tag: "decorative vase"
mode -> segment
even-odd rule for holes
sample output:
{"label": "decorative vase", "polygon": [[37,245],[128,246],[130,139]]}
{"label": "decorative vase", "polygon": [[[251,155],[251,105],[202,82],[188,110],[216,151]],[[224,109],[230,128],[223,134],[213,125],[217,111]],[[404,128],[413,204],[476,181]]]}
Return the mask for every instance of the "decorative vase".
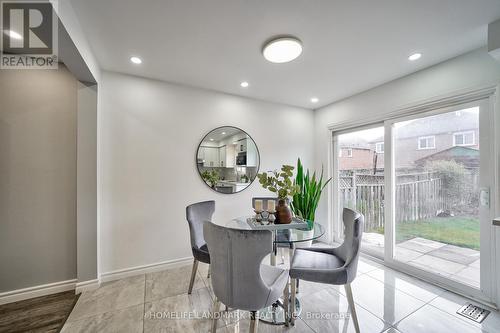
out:
{"label": "decorative vase", "polygon": [[287,224],[291,223],[292,219],[292,212],[288,204],[287,200],[283,199],[279,199],[278,204],[276,208],[276,219],[275,223],[282,224]]}

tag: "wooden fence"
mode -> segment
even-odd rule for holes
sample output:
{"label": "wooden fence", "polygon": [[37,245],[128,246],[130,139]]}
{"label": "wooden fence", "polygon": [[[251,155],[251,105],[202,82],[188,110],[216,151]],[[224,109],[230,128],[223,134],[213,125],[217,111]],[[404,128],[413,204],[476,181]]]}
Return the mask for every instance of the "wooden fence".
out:
{"label": "wooden fence", "polygon": [[[436,216],[437,212],[448,209],[449,205],[442,193],[442,183],[441,179],[433,177],[431,173],[423,172],[425,173],[412,173],[397,175],[396,188],[396,223],[406,221],[430,218]],[[365,231],[371,231],[383,228],[385,219],[384,212],[385,189],[384,176],[380,175],[357,174],[348,174],[340,175],[339,180],[339,194],[341,207],[348,207],[356,210],[365,215]]]}

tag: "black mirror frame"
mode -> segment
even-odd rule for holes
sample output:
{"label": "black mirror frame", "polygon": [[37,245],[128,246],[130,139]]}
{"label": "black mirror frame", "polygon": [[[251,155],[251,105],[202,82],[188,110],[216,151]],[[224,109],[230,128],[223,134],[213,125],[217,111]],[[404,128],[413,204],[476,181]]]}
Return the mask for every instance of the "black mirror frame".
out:
{"label": "black mirror frame", "polygon": [[[251,186],[257,177],[258,172],[259,173],[261,162],[261,157],[259,149],[257,144],[251,135],[247,132],[238,127],[230,125],[226,125],[224,126],[220,126],[213,129],[207,132],[201,139],[195,152],[195,165],[201,181],[205,185],[213,191],[219,194],[228,195],[242,193]],[[198,167],[198,153],[201,145],[210,134],[215,131],[222,129],[223,128],[231,128],[236,129],[246,134],[253,142],[256,148],[257,153],[258,157],[258,164],[256,168],[256,176],[250,180],[248,185],[242,190],[237,192],[231,193],[225,193],[219,192],[215,189],[211,187],[203,180],[202,176]]]}

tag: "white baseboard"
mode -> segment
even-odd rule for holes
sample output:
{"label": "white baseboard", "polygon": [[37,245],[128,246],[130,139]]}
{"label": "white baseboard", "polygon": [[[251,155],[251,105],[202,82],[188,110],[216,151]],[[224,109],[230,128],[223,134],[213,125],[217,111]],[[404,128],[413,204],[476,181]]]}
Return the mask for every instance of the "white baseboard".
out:
{"label": "white baseboard", "polygon": [[100,284],[100,280],[98,279],[92,279],[94,280],[90,280],[76,283],[76,287],[75,292],[77,294],[87,291],[95,290],[95,289],[99,288]]}
{"label": "white baseboard", "polygon": [[52,283],[21,289],[5,292],[0,293],[0,305],[24,300],[33,298],[52,294],[66,291],[75,289],[77,279],[68,280]]}
{"label": "white baseboard", "polygon": [[150,273],[183,266],[187,265],[192,264],[194,258],[190,257],[186,257],[152,264],[144,265],[123,269],[102,273],[100,277],[100,281],[105,282],[112,281],[124,278],[142,274]]}
{"label": "white baseboard", "polygon": [[80,282],[75,279],[47,284],[26,288],[0,293],[0,305],[47,295],[70,290],[75,290],[76,293],[93,290],[98,288],[102,282],[112,281],[132,276],[160,271],[192,264],[194,258],[190,257],[186,257],[157,263],[139,266],[117,270],[101,274],[100,279],[96,279]]}

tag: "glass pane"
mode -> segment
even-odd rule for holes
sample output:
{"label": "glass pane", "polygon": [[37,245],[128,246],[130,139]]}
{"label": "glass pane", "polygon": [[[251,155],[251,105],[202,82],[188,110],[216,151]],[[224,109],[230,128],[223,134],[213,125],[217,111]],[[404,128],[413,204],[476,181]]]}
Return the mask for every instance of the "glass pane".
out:
{"label": "glass pane", "polygon": [[[394,130],[394,153],[396,184],[395,203],[396,238],[395,259],[428,271],[439,274],[469,285],[479,288],[480,229],[479,216],[479,164],[480,156],[478,143],[464,146],[468,139],[472,144],[472,137],[479,138],[479,107],[396,123]],[[418,148],[422,137],[433,137],[432,141],[427,141],[426,149]],[[459,131],[461,135],[453,135]]]}
{"label": "glass pane", "polygon": [[338,135],[339,152],[338,162],[339,196],[339,205],[341,209],[345,207],[358,211],[365,215],[365,225],[362,245],[362,249],[376,256],[383,257],[384,245],[384,155],[383,150],[384,130],[383,126],[375,128]]}

